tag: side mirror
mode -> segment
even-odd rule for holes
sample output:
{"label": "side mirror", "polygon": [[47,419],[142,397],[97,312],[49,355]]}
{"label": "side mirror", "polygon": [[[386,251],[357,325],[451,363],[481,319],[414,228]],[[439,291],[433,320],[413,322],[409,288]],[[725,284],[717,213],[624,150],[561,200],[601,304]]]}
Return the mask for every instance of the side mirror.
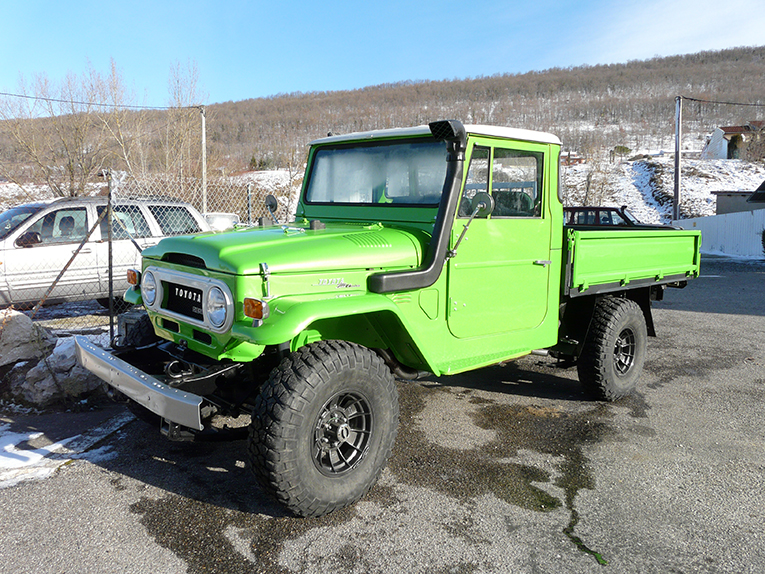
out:
{"label": "side mirror", "polygon": [[42,244],[42,238],[39,232],[35,231],[27,231],[20,236],[16,241],[16,246],[26,248],[38,244]]}
{"label": "side mirror", "polygon": [[278,203],[276,198],[272,194],[268,194],[265,199],[265,206],[275,223],[278,224],[278,220],[276,216],[276,211],[278,208]]}
{"label": "side mirror", "polygon": [[495,205],[494,198],[486,192],[479,192],[471,199],[471,209],[472,217],[483,218],[488,217],[493,212]]}

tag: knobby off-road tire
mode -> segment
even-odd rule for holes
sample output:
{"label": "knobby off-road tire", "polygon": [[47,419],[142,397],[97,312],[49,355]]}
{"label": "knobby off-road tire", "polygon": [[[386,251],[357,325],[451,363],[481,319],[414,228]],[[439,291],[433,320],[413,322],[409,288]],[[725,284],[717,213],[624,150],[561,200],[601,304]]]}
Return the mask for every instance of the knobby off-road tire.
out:
{"label": "knobby off-road tire", "polygon": [[122,338],[119,342],[122,346],[133,346],[138,347],[152,344],[160,339],[155,333],[152,323],[147,313],[143,312],[139,318]]}
{"label": "knobby off-road tire", "polygon": [[289,355],[272,372],[256,400],[250,430],[249,455],[253,470],[261,485],[297,516],[320,516],[354,503],[368,492],[378,478],[391,452],[397,431],[399,409],[397,391],[392,373],[379,356],[370,349],[342,341],[323,341],[308,345]]}
{"label": "knobby off-road tire", "polygon": [[641,309],[633,300],[605,296],[596,303],[590,328],[582,352],[578,361],[578,375],[583,387],[597,398],[612,401],[628,395],[634,391],[645,361],[647,336],[645,318]]}

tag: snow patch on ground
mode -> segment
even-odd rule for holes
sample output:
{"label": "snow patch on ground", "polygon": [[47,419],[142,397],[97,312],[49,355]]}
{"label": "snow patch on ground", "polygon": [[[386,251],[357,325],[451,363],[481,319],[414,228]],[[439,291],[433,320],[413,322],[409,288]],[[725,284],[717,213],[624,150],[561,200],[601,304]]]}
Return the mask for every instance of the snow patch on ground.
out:
{"label": "snow patch on ground", "polygon": [[90,450],[96,444],[136,418],[130,413],[123,413],[113,417],[104,423],[81,434],[72,436],[40,448],[26,448],[30,442],[43,437],[43,432],[13,432],[9,424],[0,425],[0,489],[11,487],[25,481],[45,479],[53,474],[58,468],[72,460],[85,460],[96,463],[111,459],[116,456],[111,447],[106,446]]}

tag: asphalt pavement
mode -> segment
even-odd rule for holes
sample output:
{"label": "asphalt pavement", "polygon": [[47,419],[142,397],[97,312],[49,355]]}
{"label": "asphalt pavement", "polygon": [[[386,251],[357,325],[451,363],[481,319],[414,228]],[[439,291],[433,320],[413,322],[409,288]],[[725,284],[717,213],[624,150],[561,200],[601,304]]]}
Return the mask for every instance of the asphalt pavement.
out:
{"label": "asphalt pavement", "polygon": [[47,471],[17,476],[0,489],[0,572],[15,573],[253,573],[400,573],[732,573],[765,573],[765,427],[762,423],[765,378],[765,263],[704,257],[701,277],[682,290],[668,290],[664,301],[653,305],[658,337],[649,341],[648,360],[636,395],[614,403],[594,402],[581,392],[574,368],[563,368],[550,358],[534,356],[467,374],[399,384],[402,411],[398,440],[387,469],[370,494],[352,507],[316,520],[289,517],[256,487],[245,461],[245,443],[171,443],[116,404],[89,413],[3,414],[0,429],[26,439],[6,449],[17,457],[39,453]]}

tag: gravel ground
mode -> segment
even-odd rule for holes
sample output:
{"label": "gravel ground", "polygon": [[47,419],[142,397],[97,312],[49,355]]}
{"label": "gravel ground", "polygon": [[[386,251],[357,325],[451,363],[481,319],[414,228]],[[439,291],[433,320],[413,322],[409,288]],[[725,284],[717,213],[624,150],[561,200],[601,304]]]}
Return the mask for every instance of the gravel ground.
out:
{"label": "gravel ground", "polygon": [[[612,572],[627,573],[757,573],[765,571],[765,488],[765,434],[761,422],[765,385],[765,269],[763,263],[704,258],[703,275],[684,290],[672,290],[653,308],[658,337],[649,341],[648,361],[636,395],[615,403],[592,402],[580,390],[574,369],[559,368],[553,360],[537,356],[467,374],[399,384],[402,413],[398,439],[389,466],[369,495],[350,508],[319,519],[299,519],[288,516],[256,487],[245,462],[245,443],[170,443],[143,422],[134,419],[46,478],[0,490],[0,572],[295,573],[299,572],[560,573]],[[52,441],[62,438],[38,417],[7,414],[6,424],[38,429]],[[80,432],[95,425],[64,412],[56,417],[60,434]]]}

